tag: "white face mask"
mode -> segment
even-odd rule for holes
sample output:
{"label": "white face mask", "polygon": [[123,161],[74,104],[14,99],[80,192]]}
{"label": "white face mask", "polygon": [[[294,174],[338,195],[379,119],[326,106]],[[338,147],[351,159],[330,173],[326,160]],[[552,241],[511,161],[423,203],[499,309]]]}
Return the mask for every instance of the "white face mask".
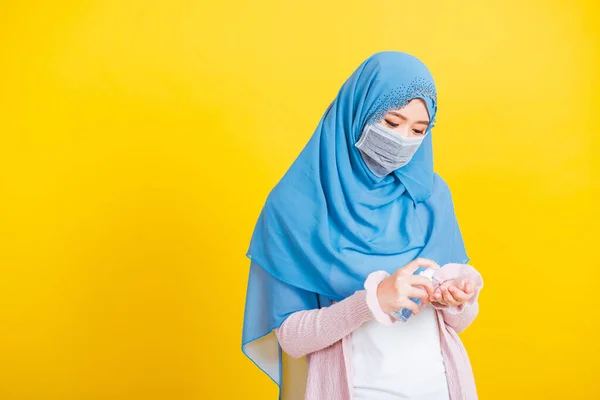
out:
{"label": "white face mask", "polygon": [[375,175],[382,177],[407,164],[412,158],[418,149],[425,136],[412,138],[405,138],[398,133],[379,123],[366,125],[358,141],[355,145],[361,152],[366,163]]}

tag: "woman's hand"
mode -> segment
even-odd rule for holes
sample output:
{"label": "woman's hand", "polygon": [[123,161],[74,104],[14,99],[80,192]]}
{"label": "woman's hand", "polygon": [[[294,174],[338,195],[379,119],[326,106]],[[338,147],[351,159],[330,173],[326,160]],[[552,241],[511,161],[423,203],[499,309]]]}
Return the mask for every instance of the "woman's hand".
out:
{"label": "woman's hand", "polygon": [[449,306],[458,306],[466,302],[474,296],[476,285],[475,280],[458,278],[444,282],[438,286],[429,298],[430,301]]}
{"label": "woman's hand", "polygon": [[418,298],[422,300],[422,306],[426,305],[431,295],[433,295],[433,287],[431,281],[425,277],[413,274],[419,267],[426,267],[436,269],[441,268],[434,261],[426,259],[418,258],[397,270],[378,285],[377,291],[377,295],[381,309],[386,313],[403,308],[411,309],[415,314],[419,314],[419,306],[409,298]]}

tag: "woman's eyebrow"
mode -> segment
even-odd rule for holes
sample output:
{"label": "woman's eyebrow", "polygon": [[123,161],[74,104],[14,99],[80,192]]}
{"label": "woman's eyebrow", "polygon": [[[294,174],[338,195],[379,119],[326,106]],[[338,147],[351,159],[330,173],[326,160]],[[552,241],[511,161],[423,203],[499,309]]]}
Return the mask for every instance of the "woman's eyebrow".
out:
{"label": "woman's eyebrow", "polygon": [[[389,111],[390,114],[397,116],[402,119],[405,120],[407,120],[407,118],[403,115],[396,111]],[[429,123],[429,121],[416,121],[415,123],[423,124],[428,125]]]}

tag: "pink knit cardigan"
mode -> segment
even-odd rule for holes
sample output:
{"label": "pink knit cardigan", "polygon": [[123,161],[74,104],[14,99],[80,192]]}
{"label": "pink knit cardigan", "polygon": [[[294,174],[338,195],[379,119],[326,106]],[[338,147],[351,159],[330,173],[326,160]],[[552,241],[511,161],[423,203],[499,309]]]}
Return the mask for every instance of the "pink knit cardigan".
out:
{"label": "pink knit cardigan", "polygon": [[[358,291],[341,301],[319,309],[297,311],[286,318],[275,333],[282,349],[293,358],[307,356],[308,372],[305,395],[305,400],[351,400],[353,391],[352,350],[351,336],[352,332],[366,322],[374,318],[384,324],[397,323],[381,310],[376,295],[376,289],[379,282],[389,275],[386,271],[375,271],[365,280],[365,289]],[[458,335],[469,326],[478,313],[478,296],[483,284],[481,276],[474,268],[466,264],[447,264],[435,273],[433,283],[435,288],[444,281],[461,277],[474,279],[477,285],[475,294],[468,302],[457,307],[449,307],[434,303],[430,304],[436,308],[440,333],[441,348],[446,372],[450,400],[476,400],[477,396],[473,373],[467,353]]]}

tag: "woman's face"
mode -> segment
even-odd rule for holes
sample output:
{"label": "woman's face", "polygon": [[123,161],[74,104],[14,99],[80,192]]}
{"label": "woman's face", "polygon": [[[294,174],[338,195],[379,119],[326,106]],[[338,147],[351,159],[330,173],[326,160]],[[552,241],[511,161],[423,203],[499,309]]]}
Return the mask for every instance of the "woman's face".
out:
{"label": "woman's face", "polygon": [[424,136],[429,122],[429,117],[425,103],[422,99],[418,98],[416,99],[412,99],[405,107],[391,110],[384,116],[380,123],[396,132],[400,135],[407,138],[414,137],[420,137]]}

